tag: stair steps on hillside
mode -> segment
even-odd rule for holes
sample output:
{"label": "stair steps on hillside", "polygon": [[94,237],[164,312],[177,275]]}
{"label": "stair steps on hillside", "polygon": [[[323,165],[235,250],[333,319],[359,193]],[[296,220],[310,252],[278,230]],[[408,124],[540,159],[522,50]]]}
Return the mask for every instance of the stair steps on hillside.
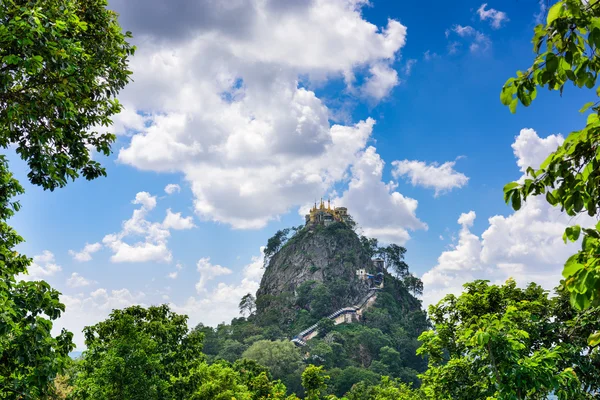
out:
{"label": "stair steps on hillside", "polygon": [[[372,288],[366,296],[357,304],[353,306],[349,307],[342,308],[327,316],[328,319],[334,320],[341,315],[346,314],[358,314],[373,296],[376,296],[376,294],[379,290],[379,288]],[[295,345],[300,346],[305,346],[306,342],[305,337],[310,335],[317,330],[319,324],[314,324],[296,335],[291,340]]]}

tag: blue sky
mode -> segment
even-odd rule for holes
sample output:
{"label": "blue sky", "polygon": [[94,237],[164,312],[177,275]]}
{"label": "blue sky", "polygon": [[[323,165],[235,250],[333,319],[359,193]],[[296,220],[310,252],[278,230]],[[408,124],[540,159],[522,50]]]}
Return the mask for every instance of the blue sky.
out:
{"label": "blue sky", "polygon": [[[299,210],[321,196],[332,197],[337,205],[347,205],[365,233],[406,246],[409,266],[425,281],[425,304],[438,299],[446,293],[460,290],[461,283],[480,277],[500,282],[512,275],[520,283],[536,280],[550,288],[558,282],[562,263],[572,248],[563,245],[559,235],[569,220],[537,199],[515,214],[502,202],[502,185],[523,175],[523,166],[538,163],[570,132],[582,125],[585,117],[577,112],[592,94],[568,88],[563,96],[542,90],[532,106],[513,115],[499,102],[499,91],[506,79],[529,66],[533,58],[530,41],[537,16],[543,9],[538,1],[480,2],[440,2],[425,9],[415,2],[339,0],[269,1],[242,0],[225,5],[209,1],[182,1],[180,9],[167,0],[112,0],[109,5],[120,13],[122,26],[133,31],[138,52],[132,61],[134,80],[119,97],[127,109],[115,119],[114,131],[119,135],[111,157],[93,156],[107,167],[108,177],[91,182],[80,180],[52,193],[26,184],[22,210],[12,222],[27,241],[20,249],[37,260],[32,277],[45,279],[61,291],[68,310],[59,324],[76,332],[77,347],[82,348],[81,328],[105,317],[112,307],[169,302],[177,311],[189,313],[191,323],[215,324],[235,316],[240,296],[256,288],[261,276],[260,248],[276,230],[304,222]],[[26,167],[13,154],[11,164],[21,182],[26,183]],[[170,195],[164,191],[168,184],[179,185]],[[80,254],[87,243],[91,252]]]}

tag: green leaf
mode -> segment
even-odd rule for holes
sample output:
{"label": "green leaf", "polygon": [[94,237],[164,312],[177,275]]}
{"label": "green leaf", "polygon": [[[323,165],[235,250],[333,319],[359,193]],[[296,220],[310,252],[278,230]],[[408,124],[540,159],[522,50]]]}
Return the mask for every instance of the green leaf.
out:
{"label": "green leaf", "polygon": [[549,9],[547,17],[547,21],[546,24],[549,25],[553,22],[558,18],[564,14],[564,4],[561,0],[559,2],[555,4]]}
{"label": "green leaf", "polygon": [[511,182],[507,184],[506,184],[503,189],[503,193],[504,191],[505,193],[519,186],[519,183],[517,182]]}
{"label": "green leaf", "polygon": [[552,193],[553,192],[547,191],[546,196],[546,198],[547,202],[553,206],[555,206],[558,202],[557,200]]}
{"label": "green leaf", "polygon": [[512,208],[516,211],[518,211],[521,207],[521,195],[519,191],[515,190],[512,195],[511,199],[512,203]]}
{"label": "green leaf", "polygon": [[588,345],[594,347],[599,345],[600,343],[600,330],[589,335],[588,340]]}
{"label": "green leaf", "polygon": [[596,103],[592,101],[585,104],[584,105],[579,111],[580,113],[584,113],[586,111],[592,106]]}
{"label": "green leaf", "polygon": [[584,265],[579,263],[572,256],[567,262],[564,267],[562,272],[562,276],[566,279],[574,275],[584,268]]}
{"label": "green leaf", "polygon": [[584,202],[582,197],[580,193],[579,192],[575,192],[573,195],[573,208],[576,213],[581,212],[584,206]]}
{"label": "green leaf", "polygon": [[555,73],[557,69],[559,64],[559,60],[554,53],[549,53],[546,57],[546,68],[551,74]]}
{"label": "green leaf", "polygon": [[510,89],[506,88],[503,88],[500,94],[500,99],[503,105],[507,106],[510,105],[510,104],[513,99],[513,93]]}
{"label": "green leaf", "polygon": [[516,111],[518,101],[517,99],[513,99],[509,105],[510,112],[514,114]]}
{"label": "green leaf", "polygon": [[578,225],[573,225],[575,226],[568,227],[566,228],[565,233],[568,239],[573,242],[577,241],[580,235],[581,231],[581,227]]}

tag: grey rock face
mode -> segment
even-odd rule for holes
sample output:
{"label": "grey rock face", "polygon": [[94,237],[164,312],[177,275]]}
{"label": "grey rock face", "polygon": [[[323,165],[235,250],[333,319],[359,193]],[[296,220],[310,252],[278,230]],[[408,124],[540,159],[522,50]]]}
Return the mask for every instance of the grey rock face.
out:
{"label": "grey rock face", "polygon": [[360,240],[354,231],[342,223],[337,223],[326,227],[322,226],[315,226],[303,229],[287,242],[280,251],[271,258],[264,273],[257,296],[270,295],[276,296],[287,292],[293,294],[302,283],[309,281],[321,282],[328,285],[338,282],[350,283],[344,299],[339,299],[341,303],[353,304],[367,294],[370,285],[357,277],[356,270],[365,269],[372,271],[374,267],[372,262],[363,249]]}

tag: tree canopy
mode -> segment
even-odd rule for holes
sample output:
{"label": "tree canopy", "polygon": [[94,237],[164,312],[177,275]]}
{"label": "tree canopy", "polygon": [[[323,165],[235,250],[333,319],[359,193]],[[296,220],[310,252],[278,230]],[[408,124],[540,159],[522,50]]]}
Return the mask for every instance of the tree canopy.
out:
{"label": "tree canopy", "polygon": [[136,50],[127,41],[131,34],[122,32],[115,13],[107,8],[108,0],[7,0],[0,3],[0,145],[3,149],[13,144],[19,156],[29,164],[29,180],[34,184],[52,190],[81,175],[90,180],[105,174],[105,170],[91,156],[92,149],[108,156],[115,135],[101,131],[111,124],[111,117],[120,112],[122,107],[115,97],[129,81],[131,72],[128,68],[128,58]]}
{"label": "tree canopy", "polygon": [[600,365],[600,353],[586,343],[587,335],[599,326],[600,309],[595,308],[587,313],[574,313],[566,300],[568,296],[563,292],[552,298],[539,285],[531,284],[525,289],[518,288],[512,279],[501,286],[489,285],[487,281],[477,281],[464,285],[465,291],[459,296],[449,295],[436,305],[429,306],[429,314],[435,329],[423,333],[419,339],[423,344],[417,353],[428,356],[429,368],[421,376],[424,390],[430,397],[440,399],[543,399],[553,393],[561,399],[589,399],[600,387],[600,376],[597,372]]}
{"label": "tree canopy", "polygon": [[81,371],[76,379],[75,394],[81,398],[106,399],[118,398],[139,399],[165,398],[168,393],[179,393],[183,395],[190,392],[188,374],[202,363],[202,334],[199,330],[188,333],[187,316],[179,315],[170,311],[167,305],[146,308],[138,306],[113,311],[108,319],[93,326],[84,328],[87,349],[81,362]]}

